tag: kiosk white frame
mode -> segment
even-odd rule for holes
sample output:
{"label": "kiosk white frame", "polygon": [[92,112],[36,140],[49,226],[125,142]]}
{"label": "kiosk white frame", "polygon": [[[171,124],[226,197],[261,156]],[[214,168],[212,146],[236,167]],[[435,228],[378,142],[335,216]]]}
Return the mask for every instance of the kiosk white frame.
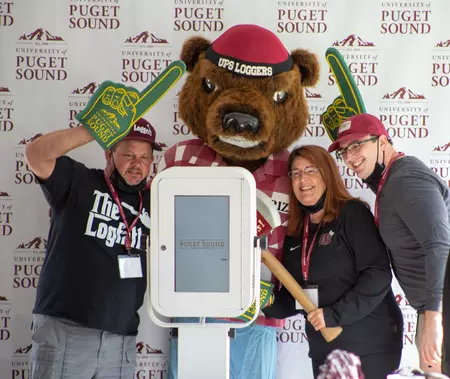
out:
{"label": "kiosk white frame", "polygon": [[[152,320],[161,327],[178,327],[178,379],[202,378],[229,379],[229,329],[245,327],[254,321],[259,312],[260,254],[259,240],[256,236],[256,183],[250,172],[240,167],[172,167],[156,175],[151,184],[151,234],[148,264],[148,279],[149,313]],[[176,291],[175,279],[177,275],[177,257],[183,257],[185,263],[190,250],[181,250],[175,227],[177,220],[176,200],[183,196],[196,197],[207,200],[216,197],[227,197],[229,213],[221,217],[227,217],[228,231],[228,265],[221,266],[215,259],[208,263],[220,270],[227,270],[228,280],[228,291],[210,292],[192,291],[194,292]],[[227,323],[206,323],[206,317],[223,318],[237,317],[245,312],[255,302],[256,311],[253,318],[247,322]],[[198,258],[204,253],[194,248],[191,253],[197,257],[193,268],[198,266],[199,274],[207,269]],[[172,317],[198,317],[199,323],[177,323],[172,321]],[[207,209],[200,209],[203,217],[210,217],[211,223],[220,218],[220,214],[207,214]],[[190,236],[194,242],[205,237],[203,232],[193,229],[196,235]],[[178,266],[180,270],[187,270],[188,274],[192,274],[193,267]],[[216,254],[212,249],[205,249],[205,253]],[[222,260],[227,260],[225,254]]]}

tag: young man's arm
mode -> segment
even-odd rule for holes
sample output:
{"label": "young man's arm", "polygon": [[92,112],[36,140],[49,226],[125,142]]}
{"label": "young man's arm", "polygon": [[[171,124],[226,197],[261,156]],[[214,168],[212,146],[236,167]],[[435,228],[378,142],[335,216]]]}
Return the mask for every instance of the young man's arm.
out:
{"label": "young man's arm", "polygon": [[78,127],[51,132],[40,137],[28,144],[25,149],[25,158],[27,163],[33,172],[39,179],[44,180],[48,179],[54,170],[56,159],[72,150],[73,150],[90,142],[95,139],[84,127],[78,126]]}
{"label": "young man's arm", "polygon": [[405,174],[396,188],[398,195],[394,202],[395,209],[419,243],[425,253],[426,291],[426,300],[424,316],[424,326],[421,341],[420,351],[421,358],[427,365],[437,365],[441,359],[442,329],[442,298],[444,275],[450,247],[450,228],[447,208],[439,184],[433,176],[418,172]]}

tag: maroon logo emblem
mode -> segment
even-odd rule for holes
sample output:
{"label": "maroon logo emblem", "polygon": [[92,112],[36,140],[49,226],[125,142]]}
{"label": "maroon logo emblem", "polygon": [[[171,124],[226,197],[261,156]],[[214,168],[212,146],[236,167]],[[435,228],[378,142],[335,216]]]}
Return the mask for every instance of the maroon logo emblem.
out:
{"label": "maroon logo emblem", "polygon": [[13,353],[18,354],[26,354],[31,350],[32,346],[32,344],[30,344],[24,347],[20,347]]}
{"label": "maroon logo emblem", "polygon": [[125,41],[125,43],[150,44],[168,44],[168,41],[165,39],[159,38],[154,35],[154,34],[147,31],[145,31],[141,33],[134,37],[128,37]]}
{"label": "maroon logo emblem", "polygon": [[332,239],[333,234],[334,235],[333,231],[329,231],[328,233],[325,233],[320,236],[318,243],[319,246],[325,246],[330,244]]}
{"label": "maroon logo emblem", "polygon": [[98,86],[97,85],[95,82],[92,82],[90,83],[84,87],[80,88],[78,88],[72,91],[71,94],[75,94],[90,95],[94,93]]}
{"label": "maroon logo emblem", "polygon": [[438,146],[433,149],[433,151],[443,152],[447,151],[450,147],[450,142],[447,143],[443,145],[439,146]]}
{"label": "maroon logo emblem", "polygon": [[305,89],[305,97],[308,98],[322,98],[322,95],[317,93],[314,93],[307,89]]}
{"label": "maroon logo emblem", "polygon": [[409,89],[405,88],[407,87],[403,87],[391,93],[387,93],[381,98],[384,99],[396,99],[407,100],[405,99],[412,100],[421,100],[426,99],[424,95],[418,94],[416,94]]}
{"label": "maroon logo emblem", "polygon": [[450,39],[446,41],[440,41],[434,46],[437,47],[446,48],[450,47]]}
{"label": "maroon logo emblem", "polygon": [[34,40],[43,41],[41,40],[48,41],[64,41],[62,37],[57,36],[53,36],[50,32],[47,31],[42,28],[37,28],[34,32],[20,36],[19,40],[25,40],[29,41]]}
{"label": "maroon logo emblem", "polygon": [[343,47],[347,46],[356,47],[375,47],[374,43],[372,42],[367,42],[363,40],[358,36],[354,34],[352,34],[340,41],[336,41],[331,45],[334,46],[338,46]]}
{"label": "maroon logo emblem", "polygon": [[25,242],[22,243],[17,246],[17,249],[43,249],[47,247],[47,240],[40,237],[35,237],[30,241],[25,243]]}
{"label": "maroon logo emblem", "polygon": [[43,135],[42,133],[39,133],[35,135],[29,139],[24,138],[17,144],[21,145],[25,145],[33,141]]}
{"label": "maroon logo emblem", "polygon": [[8,88],[4,87],[0,87],[0,92],[11,92]]}
{"label": "maroon logo emblem", "polygon": [[160,349],[155,349],[150,347],[150,345],[141,341],[136,344],[136,354],[151,354],[156,355],[163,354],[163,351]]}

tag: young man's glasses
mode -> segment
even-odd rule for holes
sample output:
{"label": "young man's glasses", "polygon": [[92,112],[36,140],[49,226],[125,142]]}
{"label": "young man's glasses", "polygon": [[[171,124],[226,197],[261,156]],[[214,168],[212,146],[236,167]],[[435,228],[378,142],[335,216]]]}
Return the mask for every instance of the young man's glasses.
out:
{"label": "young man's glasses", "polygon": [[336,151],[336,155],[337,159],[342,160],[346,159],[348,154],[349,153],[353,153],[351,154],[358,152],[363,144],[369,142],[375,141],[380,137],[376,136],[375,136],[368,139],[359,141],[355,141],[351,143],[348,147],[339,149]]}
{"label": "young man's glasses", "polygon": [[295,169],[288,172],[288,174],[289,178],[293,179],[300,178],[303,174],[309,176],[313,175],[319,172],[319,170],[317,167],[313,166],[308,166],[303,170],[299,170]]}

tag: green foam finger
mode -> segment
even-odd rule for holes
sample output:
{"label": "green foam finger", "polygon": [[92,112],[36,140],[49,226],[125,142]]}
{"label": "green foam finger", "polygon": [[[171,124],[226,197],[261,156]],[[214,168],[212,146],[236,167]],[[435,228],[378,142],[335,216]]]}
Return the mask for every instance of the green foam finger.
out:
{"label": "green foam finger", "polygon": [[358,88],[343,57],[337,49],[333,48],[329,48],[326,52],[326,59],[335,78],[340,94],[326,110],[322,115],[322,122],[331,140],[334,141],[338,138],[338,127],[345,119],[353,115],[367,112],[365,106]]}
{"label": "green foam finger", "polygon": [[140,98],[136,105],[136,118],[134,121],[140,118],[144,114],[148,112],[178,81],[182,77],[186,70],[186,67],[183,61],[179,60],[171,63],[156,79],[139,94]]}
{"label": "green foam finger", "polygon": [[80,112],[75,117],[94,137],[103,149],[107,150],[115,143],[126,136],[136,121],[152,108],[179,80],[185,72],[186,68],[184,62],[180,61],[174,61],[149,85],[141,92],[132,87],[127,87],[122,84],[109,81],[103,82],[91,97],[86,107]]}
{"label": "green foam finger", "polygon": [[356,114],[365,113],[365,106],[358,88],[352,76],[344,59],[338,50],[334,48],[329,48],[326,52],[326,59],[336,79],[336,83],[338,87],[346,106],[355,110]]}

